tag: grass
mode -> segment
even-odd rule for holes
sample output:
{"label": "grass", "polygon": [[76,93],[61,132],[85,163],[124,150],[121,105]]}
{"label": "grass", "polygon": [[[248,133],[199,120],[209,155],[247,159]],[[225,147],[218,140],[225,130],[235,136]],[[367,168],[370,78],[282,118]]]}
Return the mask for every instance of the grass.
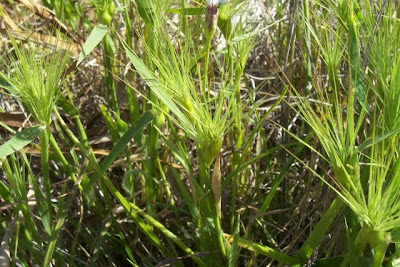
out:
{"label": "grass", "polygon": [[[0,185],[0,265],[137,266],[323,266],[395,266],[399,259],[400,226],[399,169],[400,118],[399,114],[400,54],[399,2],[393,1],[342,0],[272,1],[235,0],[227,1],[176,1],[172,0],[124,1],[101,0],[85,1],[48,1],[37,3],[6,1],[0,4],[0,17],[4,19],[0,79],[2,91],[0,120],[2,143],[0,147],[1,170]],[[44,40],[25,38],[35,32],[52,37],[62,45]],[[79,56],[74,51],[76,45],[83,49]],[[32,16],[32,10],[48,10]]]}

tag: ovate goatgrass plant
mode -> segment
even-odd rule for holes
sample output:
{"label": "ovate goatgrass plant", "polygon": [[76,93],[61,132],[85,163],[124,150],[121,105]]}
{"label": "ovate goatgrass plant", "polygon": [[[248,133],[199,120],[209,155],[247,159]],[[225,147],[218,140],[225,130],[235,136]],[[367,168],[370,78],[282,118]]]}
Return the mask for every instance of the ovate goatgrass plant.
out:
{"label": "ovate goatgrass plant", "polygon": [[45,229],[49,231],[52,219],[51,204],[51,194],[49,168],[49,149],[50,135],[51,114],[57,98],[60,92],[59,87],[64,72],[67,66],[68,58],[67,53],[59,51],[50,51],[50,54],[45,54],[37,47],[18,45],[14,39],[12,42],[15,53],[15,60],[9,64],[9,75],[2,73],[1,75],[10,85],[5,88],[21,102],[29,111],[37,123],[43,126],[44,130],[40,136],[41,162],[43,175],[44,190],[48,205],[48,214],[44,215],[47,217],[45,221],[50,222]]}
{"label": "ovate goatgrass plant", "polygon": [[[296,90],[298,107],[305,121],[311,126],[319,140],[329,162],[333,169],[335,177],[331,186],[358,217],[361,228],[355,241],[356,252],[361,255],[368,244],[372,249],[372,266],[381,266],[390,243],[400,243],[400,171],[400,159],[399,155],[400,127],[398,114],[400,99],[400,58],[397,45],[391,48],[391,44],[400,44],[400,30],[398,21],[391,16],[395,13],[394,4],[390,4],[382,10],[385,19],[377,25],[375,17],[368,12],[365,17],[370,27],[365,30],[366,44],[372,43],[372,49],[376,54],[370,56],[369,71],[363,82],[360,76],[364,71],[361,63],[360,50],[363,39],[359,37],[359,25],[352,1],[341,1],[338,9],[341,13],[339,19],[344,23],[335,30],[326,25],[325,31],[330,38],[321,43],[316,32],[309,26],[312,34],[319,45],[329,74],[329,91],[321,84],[314,81],[313,86],[317,94],[317,101],[313,105]],[[338,67],[341,63],[340,56],[344,50],[343,58],[347,58],[350,70],[349,79],[345,90],[343,81],[338,78]],[[366,123],[366,118],[371,123],[365,132],[360,131],[362,125]],[[391,57],[391,64],[380,60]],[[363,103],[360,95],[369,96]],[[368,1],[364,1],[364,5],[372,9]],[[379,34],[373,34],[375,26]],[[384,62],[385,69],[380,70]],[[365,91],[356,92],[361,89]]]}
{"label": "ovate goatgrass plant", "polygon": [[[168,109],[174,116],[167,115],[195,142],[200,165],[200,181],[203,194],[211,189],[211,176],[209,172],[209,167],[220,152],[224,136],[232,126],[235,116],[232,107],[234,100],[234,91],[222,82],[220,88],[215,88],[215,95],[211,98],[210,90],[205,95],[192,71],[193,62],[198,62],[199,54],[192,46],[191,37],[188,32],[183,42],[178,45],[179,51],[174,46],[165,30],[161,28],[155,34],[160,43],[155,52],[149,45],[144,47],[150,65],[157,69],[156,73],[152,72],[134,53],[127,45],[123,43],[128,56],[139,74],[146,82],[152,92]],[[213,219],[216,232],[216,236],[221,253],[225,259],[226,254],[220,222],[217,201],[210,206],[213,201],[209,201],[207,196],[206,200],[196,199],[196,202],[201,201],[208,204],[201,206],[209,210],[201,210]],[[160,112],[164,112],[164,108],[160,108]],[[204,224],[209,223],[203,218]]]}
{"label": "ovate goatgrass plant", "polygon": [[[197,62],[200,58],[198,53],[190,44],[192,45],[191,36],[186,36],[183,44],[177,45],[181,48],[178,52],[169,38],[165,30],[161,26],[158,32],[154,33],[156,38],[160,41],[156,51],[144,44],[144,49],[150,63],[158,71],[155,75],[133,52],[125,43],[123,44],[130,59],[138,72],[146,82],[157,97],[175,116],[173,119],[196,143],[202,158],[207,166],[210,166],[216,156],[220,151],[224,135],[232,125],[234,114],[232,114],[232,102],[235,93],[223,83],[220,88],[216,89],[216,95],[211,99],[207,99],[203,93],[198,87],[192,72],[193,62]],[[163,108],[159,112],[165,112]]]}

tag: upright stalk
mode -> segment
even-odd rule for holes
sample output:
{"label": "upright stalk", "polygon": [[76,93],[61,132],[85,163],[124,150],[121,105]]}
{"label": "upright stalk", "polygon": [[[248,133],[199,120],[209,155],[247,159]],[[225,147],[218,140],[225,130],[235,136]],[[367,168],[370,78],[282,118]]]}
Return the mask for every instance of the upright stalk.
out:
{"label": "upright stalk", "polygon": [[108,95],[110,103],[110,106],[117,116],[117,119],[119,119],[119,110],[116,89],[113,76],[114,74],[113,62],[114,60],[114,54],[112,48],[111,39],[106,36],[103,40],[104,54],[103,61],[104,59],[105,71],[105,76],[106,84],[108,91]]}
{"label": "upright stalk", "polygon": [[306,240],[296,256],[296,259],[300,261],[303,264],[305,264],[319,245],[325,234],[336,217],[344,204],[342,199],[338,196],[332,203],[331,205],[322,217]]}
{"label": "upright stalk", "polygon": [[[224,234],[221,227],[220,216],[218,210],[217,204],[217,200],[214,198],[213,194],[209,194],[205,196],[207,198],[206,203],[209,205],[201,207],[207,209],[201,211],[205,214],[209,213],[214,223],[214,230],[215,230],[214,234],[217,241],[221,256],[224,262],[227,262],[227,256],[223,234]],[[200,156],[199,160],[200,168],[200,178],[201,186],[207,191],[210,189],[212,189],[210,185],[210,172],[209,168],[202,158]]]}
{"label": "upright stalk", "polygon": [[210,100],[210,89],[208,85],[208,76],[209,60],[211,45],[211,39],[206,41],[206,50],[205,63],[203,76],[202,93],[207,102]]}
{"label": "upright stalk", "polygon": [[[157,110],[157,108],[159,101],[157,97],[152,90],[149,90],[149,96],[150,102],[155,104],[151,107],[157,114],[154,118],[152,123],[148,127],[149,132],[148,147],[148,152],[150,158],[148,162],[148,172],[146,175],[145,188],[147,209],[151,216],[154,210],[154,205],[156,200],[157,184],[154,182],[156,178],[157,174],[157,159],[159,158],[158,149],[159,131],[154,127],[161,128],[162,124],[158,119],[162,112],[163,111]],[[156,43],[156,35],[153,30],[149,25],[146,25],[146,29],[148,34],[146,40],[147,43],[151,49],[156,54],[158,54],[158,47]],[[151,60],[149,60],[149,65],[153,70],[154,66],[151,64]]]}
{"label": "upright stalk", "polygon": [[[58,238],[61,229],[64,224],[66,218],[68,213],[66,211],[66,205],[64,197],[60,199],[59,204],[59,212],[57,221],[51,235],[49,245],[46,251],[43,267],[45,267],[50,266],[50,265],[54,251]],[[62,189],[61,194],[61,195],[65,195],[66,191],[66,187],[67,183],[65,183]],[[71,196],[67,204],[71,204],[73,198]]]}
{"label": "upright stalk", "polygon": [[132,37],[133,39],[132,30],[132,25],[129,12],[131,9],[130,10],[131,5],[131,1],[127,0],[122,0],[123,4],[126,8],[124,9],[125,27],[125,37],[127,45],[131,48],[132,48]]}
{"label": "upright stalk", "polygon": [[305,36],[305,40],[307,51],[306,63],[307,67],[307,85],[306,90],[310,91],[312,87],[312,75],[311,54],[311,34],[310,27],[308,26],[310,15],[309,4],[310,6],[309,0],[304,0],[304,14],[305,18],[304,20],[305,24],[304,28],[306,33]]}
{"label": "upright stalk", "polygon": [[46,200],[48,207],[46,216],[48,216],[48,220],[51,228],[52,222],[52,213],[51,192],[51,184],[49,170],[49,148],[50,132],[50,128],[48,124],[47,124],[42,132],[40,136],[40,145],[41,159],[41,163],[43,175],[43,183],[45,192]]}
{"label": "upright stalk", "polygon": [[203,78],[202,91],[204,98],[207,99],[207,103],[208,102],[210,98],[210,88],[208,88],[207,96],[206,94],[206,90],[208,78],[207,79],[208,74],[209,56],[210,56],[211,42],[214,35],[215,34],[218,22],[218,16],[219,12],[217,7],[215,3],[210,2],[207,6],[206,8],[205,19],[204,36],[206,48],[206,53],[204,71]]}
{"label": "upright stalk", "polygon": [[384,260],[388,245],[388,242],[384,241],[383,241],[378,244],[378,245],[374,247],[375,254],[373,255],[371,267],[381,267]]}
{"label": "upright stalk", "polygon": [[[240,88],[241,78],[243,73],[244,67],[239,62],[235,72],[235,103],[234,107],[236,115],[235,120],[234,126],[232,129],[232,136],[236,152],[235,150],[232,156],[232,171],[239,167],[242,160],[242,155],[238,150],[242,147],[243,139],[243,134],[241,117],[241,111],[242,111],[241,107]],[[238,183],[245,183],[242,173],[239,173],[233,177],[232,182],[232,188],[231,211],[231,230],[235,229],[234,228],[234,222],[236,206],[236,199],[238,187]],[[240,178],[240,181],[237,179]]]}
{"label": "upright stalk", "polygon": [[[184,13],[181,15],[182,19],[182,24],[183,32],[186,38],[188,25],[188,20],[186,14]],[[188,0],[181,0],[181,4],[182,10],[186,10],[186,1]]]}

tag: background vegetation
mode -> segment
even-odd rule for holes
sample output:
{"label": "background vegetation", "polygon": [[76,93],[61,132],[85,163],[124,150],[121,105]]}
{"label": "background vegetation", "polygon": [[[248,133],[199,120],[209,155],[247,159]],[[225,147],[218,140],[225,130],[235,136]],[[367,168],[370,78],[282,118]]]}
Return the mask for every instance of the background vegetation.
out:
{"label": "background vegetation", "polygon": [[398,266],[400,261],[400,90],[400,2],[393,0],[233,0],[229,1],[151,0],[65,0],[3,0],[0,4],[1,59],[0,64],[0,120],[2,143],[0,147],[1,170],[0,187],[0,266],[375,266]]}

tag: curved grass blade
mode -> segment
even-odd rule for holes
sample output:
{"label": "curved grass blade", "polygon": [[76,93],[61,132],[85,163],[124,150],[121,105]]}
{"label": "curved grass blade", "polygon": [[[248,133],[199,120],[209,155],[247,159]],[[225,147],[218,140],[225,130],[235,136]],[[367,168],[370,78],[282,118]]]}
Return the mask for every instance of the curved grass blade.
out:
{"label": "curved grass blade", "polygon": [[[153,115],[151,111],[148,111],[142,115],[127,131],[121,138],[104,160],[101,162],[100,167],[103,173],[106,171],[117,158],[124,149],[128,143],[140,133],[142,129],[148,125],[153,119]],[[89,182],[85,187],[84,192],[91,188],[100,176],[97,172],[91,178]]]}
{"label": "curved grass blade", "polygon": [[[274,249],[267,246],[261,245],[243,238],[238,237],[238,243],[240,247],[245,248],[251,251],[253,251],[271,258],[272,259],[278,260],[281,264],[288,264],[291,266],[298,264],[297,260],[287,255],[286,254]],[[224,234],[227,239],[231,242],[233,242],[233,238],[232,236],[228,234]]]}
{"label": "curved grass blade", "polygon": [[366,96],[366,92],[362,80],[362,71],[361,67],[362,65],[361,61],[360,44],[359,38],[357,32],[357,27],[353,10],[351,10],[348,20],[349,32],[349,59],[351,70],[351,74],[354,90],[355,88],[355,94],[357,99],[364,109],[365,107]]}
{"label": "curved grass blade", "polygon": [[340,211],[344,203],[340,197],[337,197],[332,203],[331,205],[322,217],[309,236],[299,251],[296,257],[301,263],[306,263],[320,243],[332,223]]}
{"label": "curved grass blade", "polygon": [[[110,166],[111,164],[129,141],[134,137],[133,133],[140,128],[134,126],[138,124],[138,121],[142,120],[146,122],[143,127],[147,125],[153,118],[152,112],[148,111],[128,130],[111,152],[110,154],[103,162],[100,166],[97,162],[89,153],[72,132],[65,123],[56,109],[55,108],[55,113],[61,125],[72,140],[81,150],[83,154],[89,161],[89,162],[96,172],[98,177],[101,178],[113,197],[119,202],[126,212],[135,222],[143,232],[164,254],[168,251],[164,245],[154,233],[153,229],[140,218],[139,215],[146,219],[148,223],[158,229],[167,237],[180,247],[184,252],[190,255],[195,253],[173,233],[158,221],[146,213],[137,206],[125,199],[125,198],[118,190],[111,181],[104,173],[104,168]],[[204,262],[195,256],[193,259],[198,265],[205,266]],[[122,145],[123,141],[126,144]]]}

